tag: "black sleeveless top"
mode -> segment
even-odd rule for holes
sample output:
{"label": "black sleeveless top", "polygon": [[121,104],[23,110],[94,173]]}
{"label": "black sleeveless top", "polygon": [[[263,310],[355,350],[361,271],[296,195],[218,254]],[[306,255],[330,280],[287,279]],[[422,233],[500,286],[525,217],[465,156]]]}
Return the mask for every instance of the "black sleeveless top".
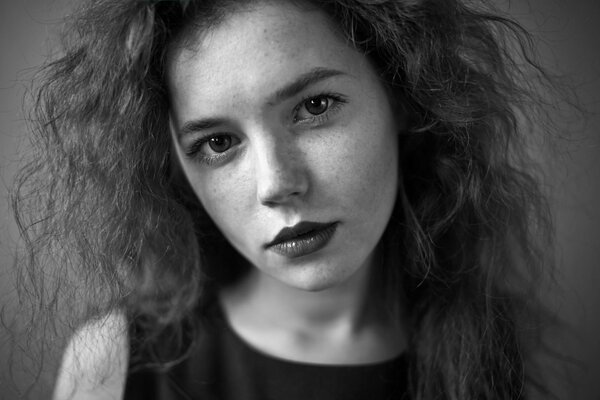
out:
{"label": "black sleeveless top", "polygon": [[409,399],[406,394],[406,357],[402,355],[391,360],[379,363],[360,365],[325,365],[295,362],[270,356],[254,349],[240,338],[231,328],[218,307],[213,307],[208,316],[209,323],[189,356],[182,362],[168,370],[147,368],[128,373],[124,399],[165,400],[185,399],[194,400],[391,400]]}

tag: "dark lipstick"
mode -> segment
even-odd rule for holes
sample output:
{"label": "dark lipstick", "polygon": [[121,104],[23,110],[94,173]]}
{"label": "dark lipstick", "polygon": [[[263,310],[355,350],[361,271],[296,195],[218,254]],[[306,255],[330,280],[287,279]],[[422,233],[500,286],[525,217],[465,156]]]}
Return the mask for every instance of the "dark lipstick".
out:
{"label": "dark lipstick", "polygon": [[301,222],[291,227],[283,228],[272,241],[266,244],[265,248],[283,256],[290,258],[300,257],[317,251],[326,246],[334,235],[338,224],[337,222],[329,223]]}

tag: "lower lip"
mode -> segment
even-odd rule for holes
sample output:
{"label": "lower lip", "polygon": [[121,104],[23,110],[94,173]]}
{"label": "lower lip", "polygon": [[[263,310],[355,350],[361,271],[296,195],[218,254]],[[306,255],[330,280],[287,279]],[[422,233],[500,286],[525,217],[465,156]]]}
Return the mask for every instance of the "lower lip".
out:
{"label": "lower lip", "polygon": [[337,223],[334,223],[321,230],[309,232],[309,233],[296,238],[272,245],[268,249],[280,255],[290,258],[298,258],[315,252],[325,247],[332,238],[336,231],[337,227]]}

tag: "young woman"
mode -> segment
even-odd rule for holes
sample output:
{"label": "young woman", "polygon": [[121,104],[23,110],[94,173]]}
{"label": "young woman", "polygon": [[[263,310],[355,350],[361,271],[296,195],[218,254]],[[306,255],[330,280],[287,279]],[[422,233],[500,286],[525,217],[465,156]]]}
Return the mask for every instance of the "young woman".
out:
{"label": "young woman", "polygon": [[[513,22],[456,0],[235,1],[231,0],[125,1],[103,0],[88,3],[74,18],[63,57],[46,67],[36,102],[36,156],[20,178],[14,206],[30,251],[22,263],[32,283],[57,283],[35,294],[55,325],[78,326],[65,352],[54,392],[54,398],[268,399],[519,399],[546,392],[533,358],[540,334],[536,321],[543,316],[535,291],[537,278],[549,262],[551,238],[545,201],[528,166],[524,120],[537,103],[531,78],[544,76],[529,60],[527,35]],[[50,314],[47,303],[61,311]]]}

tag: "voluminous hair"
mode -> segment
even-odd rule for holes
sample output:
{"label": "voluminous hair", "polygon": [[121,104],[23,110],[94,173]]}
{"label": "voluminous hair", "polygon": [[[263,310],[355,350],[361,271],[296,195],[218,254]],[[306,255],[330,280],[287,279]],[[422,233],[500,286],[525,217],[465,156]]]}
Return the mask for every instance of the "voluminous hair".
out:
{"label": "voluminous hair", "polygon": [[[539,343],[539,324],[545,312],[536,295],[538,279],[552,264],[552,234],[549,211],[527,151],[535,133],[541,100],[537,93],[547,84],[545,74],[533,60],[532,40],[518,24],[485,6],[454,0],[325,0],[295,3],[323,9],[351,44],[370,58],[392,96],[396,112],[407,122],[400,135],[400,190],[394,214],[383,239],[388,257],[381,279],[388,307],[397,314],[401,304],[409,322],[410,394],[413,399],[515,399],[524,397],[526,385],[544,391],[543,383],[534,376],[530,355]],[[64,40],[64,54],[41,70],[31,118],[33,150],[31,160],[18,176],[13,199],[16,217],[25,242],[19,262],[21,298],[30,300],[32,320],[49,332],[72,327],[115,309],[123,310],[131,321],[143,322],[147,345],[168,334],[178,351],[154,361],[165,366],[182,358],[193,343],[198,307],[221,285],[239,274],[234,253],[203,210],[173,160],[168,124],[169,96],[164,78],[170,48],[185,44],[194,32],[208,29],[249,1],[137,1],[93,0],[73,15]]]}

